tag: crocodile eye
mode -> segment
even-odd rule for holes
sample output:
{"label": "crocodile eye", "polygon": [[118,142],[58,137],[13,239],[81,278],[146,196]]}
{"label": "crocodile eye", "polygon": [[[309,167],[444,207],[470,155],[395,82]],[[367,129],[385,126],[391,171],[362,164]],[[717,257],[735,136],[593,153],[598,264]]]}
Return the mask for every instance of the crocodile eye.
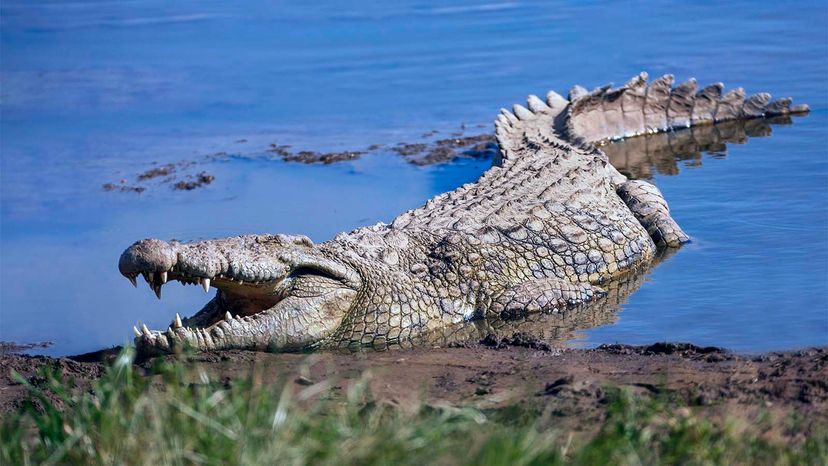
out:
{"label": "crocodile eye", "polygon": [[323,295],[328,293],[347,288],[340,278],[334,276],[323,270],[311,267],[299,267],[291,272],[285,280],[284,285],[285,294],[290,296],[299,297],[314,297]]}
{"label": "crocodile eye", "polygon": [[296,268],[291,271],[287,278],[310,277],[318,277],[336,281],[340,281],[339,277],[334,276],[334,275],[327,271],[322,269],[309,266],[301,266]]}

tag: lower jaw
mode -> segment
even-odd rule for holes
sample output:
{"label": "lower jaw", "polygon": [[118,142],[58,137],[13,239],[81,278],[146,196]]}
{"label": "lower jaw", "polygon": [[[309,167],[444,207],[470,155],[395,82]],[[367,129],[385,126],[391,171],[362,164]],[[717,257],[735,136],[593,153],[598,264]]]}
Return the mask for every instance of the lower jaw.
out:
{"label": "lower jaw", "polygon": [[180,352],[189,349],[198,351],[231,348],[243,348],[256,349],[267,346],[256,340],[255,336],[262,336],[256,329],[256,321],[264,317],[265,311],[260,308],[242,309],[242,313],[226,303],[220,292],[206,306],[192,317],[182,320],[177,315],[166,331],[152,331],[143,326],[140,332],[136,330],[135,345],[139,352],[145,354],[159,354]]}
{"label": "lower jaw", "polygon": [[253,331],[254,319],[247,317],[236,318],[228,316],[208,327],[191,327],[169,328],[163,332],[152,332],[136,337],[135,344],[140,354],[151,354],[175,353],[189,350],[204,351],[234,348],[255,349],[263,349],[266,345],[256,339],[257,333]]}
{"label": "lower jaw", "polygon": [[293,317],[274,308],[280,301],[273,295],[266,295],[250,297],[228,292],[220,289],[214,298],[193,316],[182,321],[176,319],[166,331],[144,333],[136,336],[135,343],[139,352],[149,355],[180,352],[189,349],[196,351],[205,351],[227,349],[261,350],[287,352],[297,352],[319,347],[334,329],[330,322],[319,315],[309,319],[295,327],[288,322]]}

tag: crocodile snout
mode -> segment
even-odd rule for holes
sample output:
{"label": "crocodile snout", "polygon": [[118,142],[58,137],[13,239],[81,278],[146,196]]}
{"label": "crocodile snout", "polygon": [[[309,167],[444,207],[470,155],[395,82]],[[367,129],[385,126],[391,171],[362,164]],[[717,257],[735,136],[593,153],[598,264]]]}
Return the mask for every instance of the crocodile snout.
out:
{"label": "crocodile snout", "polygon": [[135,243],[123,252],[119,260],[119,270],[121,274],[131,279],[141,273],[154,272],[166,272],[176,265],[177,259],[177,254],[175,245],[156,239],[144,239]]}

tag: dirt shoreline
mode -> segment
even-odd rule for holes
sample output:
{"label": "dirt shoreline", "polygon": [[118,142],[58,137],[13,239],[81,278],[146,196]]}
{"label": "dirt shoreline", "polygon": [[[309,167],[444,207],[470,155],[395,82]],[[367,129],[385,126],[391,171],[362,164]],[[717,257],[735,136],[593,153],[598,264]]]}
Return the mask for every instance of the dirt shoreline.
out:
{"label": "dirt shoreline", "polygon": [[[828,347],[745,356],[714,347],[701,348],[693,345],[660,343],[648,346],[604,345],[595,349],[548,349],[512,338],[465,347],[404,350],[350,354],[335,353],[281,354],[240,351],[207,352],[186,357],[189,364],[227,383],[255,372],[265,380],[292,380],[297,390],[323,381],[333,395],[344,394],[349,386],[359,381],[366,382],[375,400],[406,408],[425,403],[432,405],[469,405],[482,409],[504,408],[513,405],[552,406],[561,423],[576,428],[599,420],[604,410],[606,386],[618,386],[644,396],[667,396],[687,406],[713,409],[711,415],[740,418],[749,423],[753,418],[770,413],[781,419],[795,417],[805,423],[805,428],[786,433],[780,422],[774,436],[806,435],[810,426],[824,426],[828,421]],[[72,378],[80,389],[88,388],[105,371],[106,361],[117,353],[110,350],[69,358],[8,354],[0,356],[0,417],[16,410],[28,396],[28,389],[10,376],[14,370],[35,386],[44,382],[37,372],[42,367],[56,367],[67,379]],[[149,375],[155,360],[136,361],[139,371]]]}

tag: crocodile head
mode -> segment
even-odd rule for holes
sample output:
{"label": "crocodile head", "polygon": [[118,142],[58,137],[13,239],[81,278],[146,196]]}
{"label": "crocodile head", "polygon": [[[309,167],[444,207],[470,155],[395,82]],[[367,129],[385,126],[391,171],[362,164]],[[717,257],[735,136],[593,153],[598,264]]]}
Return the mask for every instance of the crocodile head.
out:
{"label": "crocodile head", "polygon": [[140,330],[134,328],[136,345],[139,351],[150,354],[175,351],[188,346],[198,350],[234,348],[269,349],[290,351],[309,347],[323,340],[334,331],[354,302],[361,286],[361,278],[353,268],[325,253],[305,236],[269,235],[250,235],[222,239],[185,243],[147,239],[136,242],[120,255],[119,271],[136,286],[138,275],[142,275],[159,299],[163,285],[174,280],[187,284],[200,285],[207,292],[212,287],[219,289],[214,298],[200,311],[184,321],[177,314],[166,331],[153,331],[142,325]]}

